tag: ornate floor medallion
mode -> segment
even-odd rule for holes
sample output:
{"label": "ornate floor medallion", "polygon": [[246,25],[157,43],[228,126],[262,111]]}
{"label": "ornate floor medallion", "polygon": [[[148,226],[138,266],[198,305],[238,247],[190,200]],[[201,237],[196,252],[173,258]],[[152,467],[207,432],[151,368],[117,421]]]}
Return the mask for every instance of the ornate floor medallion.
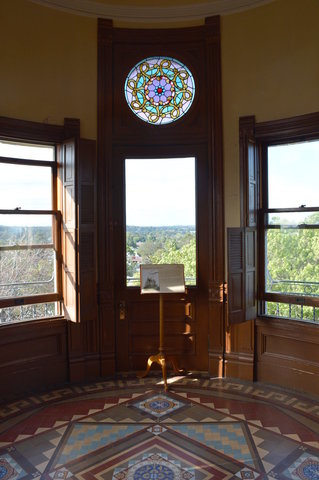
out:
{"label": "ornate floor medallion", "polygon": [[179,462],[171,458],[166,454],[150,453],[145,455],[139,460],[135,460],[129,463],[128,467],[126,468],[115,469],[112,480],[195,480],[195,476],[194,469],[190,468],[183,468]]}
{"label": "ornate floor medallion", "polygon": [[176,400],[170,396],[166,395],[158,394],[139,402],[135,403],[134,406],[139,409],[157,418],[160,418],[171,413],[176,411],[185,405],[183,402]]}
{"label": "ornate floor medallion", "polygon": [[[276,478],[279,474],[283,480],[319,480],[319,456],[312,454],[308,451],[305,452],[303,449],[299,449],[283,463],[282,466],[285,467],[285,463],[289,463],[289,466],[285,468],[280,468],[280,465],[272,472]],[[291,463],[290,463],[293,458],[295,460]]]}
{"label": "ornate floor medallion", "polygon": [[280,389],[235,381],[180,378],[168,392],[163,391],[156,378],[132,380],[110,381],[55,390],[42,395],[33,395],[22,400],[0,406],[0,480],[232,480],[319,480],[319,401]]}
{"label": "ornate floor medallion", "polygon": [[17,478],[17,473],[15,470],[5,458],[1,458],[0,461],[0,479],[3,480],[7,480],[15,478]]}

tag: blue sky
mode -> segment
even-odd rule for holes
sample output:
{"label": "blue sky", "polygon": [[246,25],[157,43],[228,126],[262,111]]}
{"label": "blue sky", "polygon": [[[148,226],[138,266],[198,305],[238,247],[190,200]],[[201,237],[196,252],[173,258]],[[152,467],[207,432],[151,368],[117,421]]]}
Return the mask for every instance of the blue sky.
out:
{"label": "blue sky", "polygon": [[319,206],[319,141],[307,142],[269,147],[268,152],[269,178],[269,208],[297,208],[304,204],[307,207]]}
{"label": "blue sky", "polygon": [[126,175],[126,225],[153,226],[195,225],[195,159],[190,157],[188,158],[134,159],[127,159],[125,171]]}
{"label": "blue sky", "polygon": [[[0,209],[14,209],[18,208],[25,209],[51,209],[52,196],[51,189],[51,169],[42,167],[31,167],[26,165],[0,164]],[[21,145],[17,146],[8,142],[0,142],[0,156],[29,159],[51,161],[54,159],[54,147],[36,147],[28,145]],[[51,225],[51,217],[39,217],[11,215],[1,215],[0,225]]]}
{"label": "blue sky", "polygon": [[[191,158],[126,159],[126,216],[128,225],[153,226],[186,225],[195,225],[195,159]],[[319,206],[319,141],[270,147],[268,151],[269,171],[269,208],[292,207],[296,208],[303,204],[308,207]],[[0,208],[50,209],[51,182],[49,169],[38,167],[32,169],[32,175],[28,175],[28,166],[16,166],[9,164],[0,164]],[[35,159],[52,160],[54,149],[50,147],[42,147],[20,146],[18,150],[13,148],[10,143],[0,142],[0,155]],[[2,216],[1,224],[17,224],[19,217]]]}

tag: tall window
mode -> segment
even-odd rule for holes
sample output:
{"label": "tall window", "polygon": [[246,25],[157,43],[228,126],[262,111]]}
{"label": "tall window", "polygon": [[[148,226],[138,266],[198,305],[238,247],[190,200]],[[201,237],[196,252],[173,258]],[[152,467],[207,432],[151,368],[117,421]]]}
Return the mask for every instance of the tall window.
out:
{"label": "tall window", "polygon": [[140,276],[139,267],[141,263],[171,264],[175,263],[184,264],[186,285],[196,285],[196,232],[195,209],[195,157],[188,158],[132,159],[126,159],[125,166],[126,200],[126,268],[127,286],[138,286],[140,282]]}
{"label": "tall window", "polygon": [[268,315],[315,322],[319,322],[319,191],[318,187],[319,169],[319,140],[306,142],[299,142],[282,145],[268,145],[265,151],[263,168],[264,182],[263,203],[266,207],[263,211],[264,239],[264,260],[263,264],[264,272],[264,313]]}
{"label": "tall window", "polygon": [[38,318],[54,316],[60,313],[61,286],[60,215],[56,208],[56,154],[54,146],[0,141],[0,324],[29,320]]}

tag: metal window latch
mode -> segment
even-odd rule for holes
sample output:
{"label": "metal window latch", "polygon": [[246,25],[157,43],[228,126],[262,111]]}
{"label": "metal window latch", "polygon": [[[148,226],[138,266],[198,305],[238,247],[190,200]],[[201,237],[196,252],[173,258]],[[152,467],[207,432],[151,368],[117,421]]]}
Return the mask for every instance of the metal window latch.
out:
{"label": "metal window latch", "polygon": [[120,320],[125,320],[126,316],[126,304],[124,300],[121,300],[119,304],[119,316]]}

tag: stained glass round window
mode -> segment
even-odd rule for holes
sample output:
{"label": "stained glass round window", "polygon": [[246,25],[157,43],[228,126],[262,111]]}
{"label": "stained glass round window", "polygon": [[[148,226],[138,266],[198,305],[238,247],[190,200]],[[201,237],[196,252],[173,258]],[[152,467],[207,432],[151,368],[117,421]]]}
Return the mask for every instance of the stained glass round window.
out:
{"label": "stained glass round window", "polygon": [[135,65],[127,77],[125,84],[125,92],[126,100],[130,108],[139,118],[148,123],[157,125],[170,123],[179,119],[188,111],[193,101],[195,93],[195,85],[193,76],[187,67],[177,60],[169,57],[149,57]]}

